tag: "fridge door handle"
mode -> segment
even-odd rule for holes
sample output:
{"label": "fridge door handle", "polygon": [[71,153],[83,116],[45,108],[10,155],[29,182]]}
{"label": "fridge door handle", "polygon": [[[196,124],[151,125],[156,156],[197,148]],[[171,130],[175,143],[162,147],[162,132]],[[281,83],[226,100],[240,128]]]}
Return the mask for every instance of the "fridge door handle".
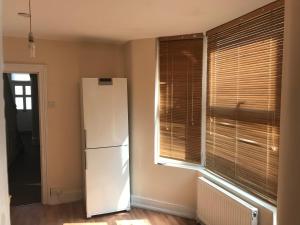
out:
{"label": "fridge door handle", "polygon": [[85,128],[83,131],[84,138],[83,136],[84,146],[83,144],[84,148],[85,150],[87,146],[87,145],[86,141],[87,143],[86,138],[87,140],[87,133]]}
{"label": "fridge door handle", "polygon": [[84,160],[85,170],[87,170],[87,152],[85,150],[84,155]]}

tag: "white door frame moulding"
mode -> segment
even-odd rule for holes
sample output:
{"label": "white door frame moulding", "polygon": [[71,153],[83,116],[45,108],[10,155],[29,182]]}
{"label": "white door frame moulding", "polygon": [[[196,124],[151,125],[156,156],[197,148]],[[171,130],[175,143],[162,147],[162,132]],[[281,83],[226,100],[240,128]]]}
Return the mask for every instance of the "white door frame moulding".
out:
{"label": "white door frame moulding", "polygon": [[41,178],[42,204],[48,204],[48,196],[47,192],[48,188],[47,175],[47,66],[39,64],[28,64],[8,63],[4,63],[4,73],[11,73],[15,72],[22,73],[28,73],[37,74],[38,78],[38,83],[39,105],[39,117],[40,137],[41,169]]}

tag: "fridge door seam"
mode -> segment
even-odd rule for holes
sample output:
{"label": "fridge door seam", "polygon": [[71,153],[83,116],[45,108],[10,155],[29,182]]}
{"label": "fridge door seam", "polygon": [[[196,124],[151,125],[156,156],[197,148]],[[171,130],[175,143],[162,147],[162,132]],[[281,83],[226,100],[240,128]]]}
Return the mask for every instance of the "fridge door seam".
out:
{"label": "fridge door seam", "polygon": [[124,147],[122,146],[126,147],[129,145],[117,145],[115,146],[110,146],[100,147],[86,148],[86,150],[92,149],[90,150],[100,149],[107,148],[111,148]]}

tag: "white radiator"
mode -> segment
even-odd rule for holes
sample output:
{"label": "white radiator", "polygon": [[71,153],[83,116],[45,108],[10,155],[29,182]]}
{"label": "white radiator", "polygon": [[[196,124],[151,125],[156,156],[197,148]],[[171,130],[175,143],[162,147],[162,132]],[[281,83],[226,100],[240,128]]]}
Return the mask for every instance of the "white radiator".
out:
{"label": "white radiator", "polygon": [[198,194],[197,207],[197,216],[201,224],[208,225],[257,225],[258,209],[252,206],[248,203],[203,177],[199,177],[198,182],[198,186],[197,190]]}

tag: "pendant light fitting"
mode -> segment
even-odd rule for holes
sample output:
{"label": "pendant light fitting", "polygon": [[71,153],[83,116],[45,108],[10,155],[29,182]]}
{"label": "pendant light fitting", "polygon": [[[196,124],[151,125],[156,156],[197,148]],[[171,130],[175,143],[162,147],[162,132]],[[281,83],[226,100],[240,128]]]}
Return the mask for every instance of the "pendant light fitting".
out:
{"label": "pendant light fitting", "polygon": [[32,31],[32,19],[31,4],[31,0],[28,0],[29,5],[29,11],[28,13],[24,12],[19,12],[18,15],[21,16],[28,18],[29,18],[29,26],[28,41],[28,45],[31,59],[32,57],[33,59],[36,55],[36,48],[34,38]]}

